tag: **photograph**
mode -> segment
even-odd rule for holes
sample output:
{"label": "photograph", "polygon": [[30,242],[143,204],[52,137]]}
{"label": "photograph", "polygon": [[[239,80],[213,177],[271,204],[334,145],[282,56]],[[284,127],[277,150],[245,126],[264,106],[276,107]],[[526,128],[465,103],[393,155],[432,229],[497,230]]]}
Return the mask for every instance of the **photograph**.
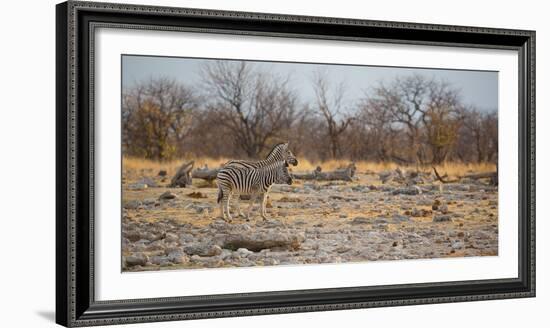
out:
{"label": "photograph", "polygon": [[176,57],[123,54],[121,58],[121,141],[122,152],[121,272],[326,264],[381,261],[401,261],[499,256],[498,174],[499,122],[499,72],[494,71],[244,60],[239,59]]}
{"label": "photograph", "polygon": [[[138,324],[166,326],[182,324],[170,321],[208,319],[201,322],[236,326],[278,326],[314,319],[312,326],[326,327],[355,322],[392,326],[421,322],[424,327],[471,325],[472,319],[485,326],[519,327],[543,312],[536,280],[541,239],[536,234],[536,144],[536,100],[536,52],[545,50],[535,38],[543,32],[544,10],[535,10],[536,20],[499,5],[445,7],[404,2],[402,6],[389,3],[310,6],[264,2],[209,4],[202,8],[175,3],[113,3],[69,0],[55,5],[55,37],[48,28],[55,50],[38,52],[56,56],[43,64],[36,51],[15,51],[41,68],[33,74],[21,74],[21,65],[12,65],[17,77],[9,79],[19,92],[4,98],[27,105],[7,105],[7,114],[21,114],[21,118],[7,120],[11,129],[6,140],[13,141],[44,124],[45,93],[55,99],[55,116],[48,125],[55,130],[55,152],[37,143],[52,133],[28,134],[28,146],[4,150],[12,169],[6,170],[21,189],[11,191],[17,214],[35,211],[33,222],[8,216],[6,221],[38,226],[37,235],[27,235],[28,228],[6,230],[11,245],[27,245],[27,251],[7,252],[28,260],[44,242],[43,200],[55,207],[55,229],[50,221],[54,260],[40,253],[38,271],[51,274],[40,285],[53,290],[53,271],[44,268],[55,265],[55,323],[64,327]],[[55,174],[34,174],[37,164],[49,163],[55,153]],[[10,270],[36,285],[35,270]],[[45,188],[44,177],[55,182],[55,194],[38,192]],[[55,84],[35,82],[55,71]],[[16,42],[17,48],[50,39]],[[54,303],[50,294],[34,292],[44,296],[44,304]],[[23,130],[12,122],[32,124]],[[28,290],[45,291],[34,284]],[[33,183],[21,183],[23,176]]]}

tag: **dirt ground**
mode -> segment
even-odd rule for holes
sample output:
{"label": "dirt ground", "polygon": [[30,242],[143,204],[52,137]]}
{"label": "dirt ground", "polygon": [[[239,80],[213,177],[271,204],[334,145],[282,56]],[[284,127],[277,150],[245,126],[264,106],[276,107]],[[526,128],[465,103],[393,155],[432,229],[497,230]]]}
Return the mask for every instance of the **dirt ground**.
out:
{"label": "dirt ground", "polygon": [[[248,222],[233,210],[233,220],[230,224],[220,219],[216,186],[198,179],[193,179],[193,186],[185,188],[167,188],[171,177],[159,175],[151,170],[125,170],[123,180],[123,216],[122,221],[123,271],[132,271],[191,268],[256,266],[273,265],[416,259],[498,255],[498,196],[497,187],[489,185],[487,181],[463,180],[459,183],[442,184],[431,173],[405,180],[393,179],[395,171],[375,172],[356,172],[353,182],[297,180],[291,185],[275,185],[269,194],[268,221],[262,220],[257,204]],[[241,201],[241,207],[246,211],[249,201]]]}

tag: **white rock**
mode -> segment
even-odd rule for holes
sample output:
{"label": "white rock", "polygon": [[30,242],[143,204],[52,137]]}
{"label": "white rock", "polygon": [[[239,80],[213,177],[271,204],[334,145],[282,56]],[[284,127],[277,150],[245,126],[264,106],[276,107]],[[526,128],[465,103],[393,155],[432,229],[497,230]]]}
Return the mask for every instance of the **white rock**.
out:
{"label": "white rock", "polygon": [[137,183],[129,185],[128,186],[127,188],[130,190],[142,190],[147,188],[148,186],[145,184],[140,183]]}
{"label": "white rock", "polygon": [[254,252],[251,251],[245,248],[239,248],[238,250],[237,248],[237,253],[242,257],[246,257],[254,253]]}

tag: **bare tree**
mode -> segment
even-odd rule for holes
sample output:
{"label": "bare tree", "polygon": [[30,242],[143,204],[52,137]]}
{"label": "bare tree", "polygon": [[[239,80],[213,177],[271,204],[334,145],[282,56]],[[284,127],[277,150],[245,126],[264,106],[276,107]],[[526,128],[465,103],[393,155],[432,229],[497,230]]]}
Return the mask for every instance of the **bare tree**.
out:
{"label": "bare tree", "polygon": [[125,152],[130,155],[159,160],[168,159],[176,154],[177,147],[189,134],[192,124],[193,113],[198,105],[198,98],[193,90],[172,80],[164,78],[158,78],[139,84],[133,88],[124,92],[122,108],[123,136],[123,143],[126,147]]}
{"label": "bare tree", "polygon": [[123,149],[125,155],[161,160],[177,157],[256,158],[263,156],[278,141],[291,141],[294,154],[312,161],[323,161],[329,158],[396,162],[402,164],[437,164],[447,160],[460,160],[464,162],[496,162],[498,155],[498,117],[496,111],[488,112],[464,106],[460,98],[460,93],[445,81],[431,79],[424,75],[411,75],[384,82],[367,91],[361,99],[346,99],[344,84],[329,80],[327,74],[319,71],[313,76],[312,84],[315,97],[309,102],[301,102],[293,90],[288,77],[260,69],[259,65],[234,61],[212,61],[200,70],[204,83],[199,92],[179,82],[165,78],[151,79],[125,89],[123,93],[122,119]]}
{"label": "bare tree", "polygon": [[339,155],[340,149],[340,137],[346,130],[354,119],[350,114],[344,112],[344,84],[340,83],[332,90],[325,73],[317,71],[313,79],[313,86],[316,97],[314,111],[324,119],[326,131],[330,146],[330,153],[333,159]]}
{"label": "bare tree", "polygon": [[270,139],[277,137],[280,133],[291,126],[295,118],[297,99],[295,95],[288,86],[288,80],[275,75],[255,70],[251,64],[243,62],[218,61],[203,67],[203,72],[205,79],[205,85],[211,99],[208,108],[217,114],[216,124],[223,126],[229,130],[236,146],[241,148],[248,157],[257,157],[266,148]]}
{"label": "bare tree", "polygon": [[369,100],[370,106],[377,109],[380,112],[385,112],[389,117],[392,123],[392,128],[403,129],[407,137],[406,156],[409,160],[422,160],[422,154],[419,147],[419,143],[422,120],[424,113],[424,103],[428,86],[426,81],[421,75],[415,75],[402,78],[396,78],[389,86],[381,82],[374,90],[373,94]]}
{"label": "bare tree", "polygon": [[469,108],[464,113],[464,123],[460,130],[457,151],[457,156],[464,161],[474,161],[479,163],[484,162],[495,162],[498,154],[498,120],[496,111],[486,112],[482,112],[475,108]]}
{"label": "bare tree", "polygon": [[459,93],[446,82],[427,79],[423,76],[418,74],[401,78],[397,78],[388,85],[381,83],[374,89],[372,95],[365,100],[366,112],[371,115],[370,119],[374,125],[378,124],[384,126],[386,131],[402,130],[407,138],[406,148],[406,156],[409,161],[415,161],[421,163],[440,163],[445,159],[455,142],[461,119],[460,115],[462,108],[459,99]]}
{"label": "bare tree", "polygon": [[489,112],[485,114],[484,121],[485,141],[487,145],[486,148],[486,152],[485,161],[497,163],[498,161],[498,115],[496,109],[495,111]]}
{"label": "bare tree", "polygon": [[402,153],[402,147],[399,147],[403,134],[398,125],[394,124],[393,116],[386,108],[385,103],[375,99],[371,99],[366,96],[364,100],[359,103],[359,121],[370,137],[371,143],[369,148],[365,150],[363,157],[367,157],[369,154],[379,161],[386,161],[409,162]]}
{"label": "bare tree", "polygon": [[423,112],[422,119],[426,139],[425,141],[431,153],[431,164],[437,164],[442,163],[447,157],[458,138],[458,132],[464,118],[464,108],[459,100],[459,94],[457,90],[451,88],[449,84],[445,82],[437,82],[432,80],[428,86],[428,101],[425,112]]}

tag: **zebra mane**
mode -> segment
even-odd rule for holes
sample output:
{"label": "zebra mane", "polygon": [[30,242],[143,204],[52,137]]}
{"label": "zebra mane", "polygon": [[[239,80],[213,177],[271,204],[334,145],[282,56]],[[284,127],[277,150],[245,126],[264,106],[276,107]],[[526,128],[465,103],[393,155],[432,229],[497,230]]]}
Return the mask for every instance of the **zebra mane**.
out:
{"label": "zebra mane", "polygon": [[280,146],[282,146],[286,143],[278,143],[280,144],[276,144],[271,150],[266,157],[266,159],[270,158],[270,156],[272,156]]}
{"label": "zebra mane", "polygon": [[286,161],[282,161],[281,160],[270,163],[269,163],[264,166],[255,169],[260,170],[270,170],[276,168],[283,167],[288,167],[288,165]]}

